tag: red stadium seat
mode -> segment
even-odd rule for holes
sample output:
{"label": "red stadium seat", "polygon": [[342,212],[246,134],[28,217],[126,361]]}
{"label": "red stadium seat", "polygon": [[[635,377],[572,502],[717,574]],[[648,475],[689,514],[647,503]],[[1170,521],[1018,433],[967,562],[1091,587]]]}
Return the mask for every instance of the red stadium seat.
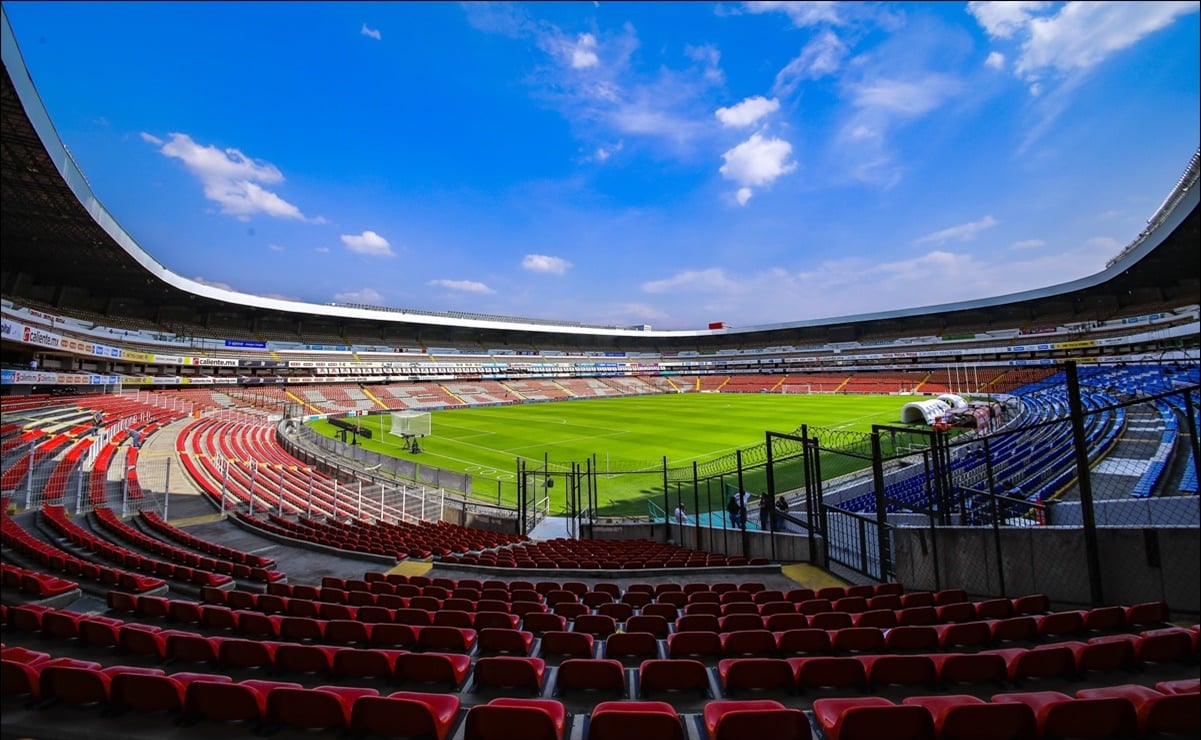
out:
{"label": "red stadium seat", "polygon": [[938,631],[931,626],[914,626],[895,627],[885,631],[885,649],[895,652],[910,651],[926,651],[940,647]]}
{"label": "red stadium seat", "polygon": [[1075,656],[1067,646],[1049,645],[1029,649],[1015,648],[987,651],[987,653],[1001,656],[1006,662],[1008,678],[1010,682],[1017,683],[1025,679],[1037,678],[1070,677],[1075,673]]}
{"label": "red stadium seat", "polygon": [[938,682],[938,670],[934,661],[929,655],[871,655],[869,656],[859,656],[858,660],[863,663],[869,686],[875,687],[893,685],[923,685],[934,688]]}
{"label": "red stadium seat", "polygon": [[499,628],[486,628],[479,630],[477,643],[478,649],[482,654],[492,654],[503,653],[522,656],[528,655],[531,649],[535,639],[532,632],[513,629]]}
{"label": "red stadium seat", "polygon": [[797,686],[801,689],[830,687],[867,689],[867,679],[865,667],[859,660],[849,657],[810,657],[806,658],[786,658],[797,674]]}
{"label": "red stadium seat", "polygon": [[185,716],[193,720],[205,719],[218,722],[259,722],[265,717],[267,694],[276,687],[302,688],[300,684],[269,681],[247,680],[239,683],[192,682],[187,686],[185,694]]}
{"label": "red stadium seat", "polygon": [[266,641],[235,638],[227,638],[222,640],[218,647],[218,664],[224,667],[255,668],[269,669],[273,667],[275,651],[279,643]]}
{"label": "red stadium seat", "polygon": [[627,631],[608,636],[604,644],[604,657],[618,659],[634,658],[641,659],[659,657],[658,641],[655,634],[648,632]]}
{"label": "red stadium seat", "polygon": [[669,622],[663,615],[642,614],[631,616],[625,623],[625,632],[648,632],[653,634],[658,637],[666,637],[670,631]]}
{"label": "red stadium seat", "polygon": [[332,646],[328,646],[301,644],[280,644],[275,651],[274,669],[283,673],[312,673],[327,674],[331,672],[334,657],[339,648]]}
{"label": "red stadium seat", "polygon": [[338,677],[375,678],[390,679],[396,674],[396,662],[403,651],[379,648],[373,649],[345,648],[337,648],[334,653],[331,668],[331,675]]}
{"label": "red stadium seat", "polygon": [[708,657],[719,657],[723,654],[722,639],[718,633],[706,631],[678,631],[668,635],[667,640],[667,655],[671,658],[679,658],[695,656]]}
{"label": "red stadium seat", "polygon": [[813,628],[788,629],[777,634],[777,645],[779,652],[782,656],[811,655],[820,655],[827,654],[832,650],[830,635],[827,631]]}
{"label": "red stadium seat", "polygon": [[464,740],[563,740],[566,712],[562,704],[554,700],[540,699],[496,698],[486,704],[475,705],[468,711],[465,723]]}
{"label": "red stadium seat", "polygon": [[383,697],[366,696],[356,700],[352,707],[349,727],[352,732],[387,737],[416,737],[431,736],[439,740],[444,740],[449,734],[460,707],[460,699],[453,694],[398,691]]}
{"label": "red stadium seat", "polygon": [[773,633],[765,629],[752,629],[721,633],[720,640],[722,654],[728,657],[743,656],[775,656],[778,652],[776,637]]}
{"label": "red stadium seat", "polygon": [[718,674],[723,691],[729,696],[733,696],[735,692],[746,690],[777,690],[790,691],[795,688],[796,676],[793,668],[785,659],[756,657],[743,657],[722,659],[718,663]]}
{"label": "red stadium seat", "polygon": [[984,653],[942,653],[929,655],[936,665],[939,683],[945,685],[968,684],[999,684],[1008,681],[1008,671],[1005,659],[1001,655]]}
{"label": "red stadium seat", "polygon": [[908,739],[931,738],[935,736],[934,720],[924,707],[908,705],[897,705],[884,698],[883,697],[823,698],[815,700],[813,704],[814,715],[824,732],[826,740],[848,740],[884,738]]}
{"label": "red stadium seat", "polygon": [[468,655],[453,653],[401,653],[396,660],[396,679],[421,683],[434,683],[458,687],[466,677],[471,667],[471,659]]}
{"label": "red stadium seat", "polygon": [[490,656],[479,658],[476,662],[473,674],[473,682],[476,687],[520,688],[529,690],[536,695],[541,691],[546,665],[541,658],[508,656]]}
{"label": "red stadium seat", "polygon": [[813,736],[808,719],[801,710],[786,707],[776,700],[718,700],[706,703],[702,716],[708,740],[740,740],[751,737],[761,737],[782,740],[808,740]]}
{"label": "red stadium seat", "polygon": [[615,659],[593,658],[575,658],[565,660],[559,665],[556,674],[556,692],[562,695],[575,690],[595,691],[611,691],[620,697],[626,693],[625,669],[621,662]]}
{"label": "red stadium seat", "polygon": [[587,633],[597,637],[604,637],[617,632],[617,621],[612,617],[599,614],[584,614],[574,619],[573,631]]}
{"label": "red stadium seat", "polygon": [[352,705],[359,697],[378,697],[378,691],[372,688],[337,686],[321,686],[313,689],[301,688],[273,688],[267,694],[264,721],[268,726],[284,726],[308,729],[323,729],[344,728],[350,725]]}
{"label": "red stadium seat", "polygon": [[699,692],[705,695],[711,695],[709,674],[704,663],[691,659],[649,659],[642,662],[639,668],[639,689],[642,696],[664,692]]}
{"label": "red stadium seat", "polygon": [[547,632],[565,630],[567,621],[564,616],[542,612],[531,612],[523,616],[521,625],[522,629],[529,631],[536,635],[540,635]]}
{"label": "red stadium seat", "polygon": [[419,632],[417,645],[420,649],[444,652],[469,653],[475,645],[478,636],[474,629],[434,625],[423,627]]}
{"label": "red stadium seat", "polygon": [[1138,719],[1140,736],[1181,735],[1198,736],[1201,732],[1201,694],[1196,693],[1176,694],[1166,694],[1155,689],[1135,684],[1083,689],[1076,692],[1077,699],[1103,699],[1114,698],[1128,701],[1135,709]]}
{"label": "red stadium seat", "polygon": [[640,737],[653,738],[657,740],[685,740],[685,735],[678,712],[670,703],[659,701],[607,701],[596,704],[591,711],[586,740],[629,740]]}
{"label": "red stadium seat", "polygon": [[1030,707],[1019,703],[990,703],[971,695],[952,694],[936,696],[906,697],[901,704],[924,707],[932,716],[938,740],[1017,740],[1021,738],[1033,738],[1037,736],[1037,724],[1034,712]]}
{"label": "red stadium seat", "polygon": [[1128,700],[1116,698],[1076,699],[1060,692],[1052,691],[1041,691],[995,695],[991,698],[993,703],[1014,702],[1025,704],[1035,712],[1039,735],[1046,737],[1071,737],[1075,738],[1096,737],[1136,737],[1138,733],[1138,719],[1134,707]]}

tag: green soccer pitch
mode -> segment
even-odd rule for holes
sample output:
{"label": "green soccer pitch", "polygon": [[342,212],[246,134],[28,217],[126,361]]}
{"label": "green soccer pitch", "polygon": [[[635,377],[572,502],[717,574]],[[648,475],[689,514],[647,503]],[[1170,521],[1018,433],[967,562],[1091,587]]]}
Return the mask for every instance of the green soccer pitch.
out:
{"label": "green soccer pitch", "polygon": [[[515,505],[517,458],[524,458],[530,468],[541,468],[544,461],[564,466],[591,461],[597,473],[598,514],[605,516],[647,515],[647,497],[662,505],[662,469],[664,456],[670,468],[688,467],[763,444],[766,431],[791,434],[803,424],[828,429],[869,432],[873,424],[899,424],[901,407],[913,397],[893,396],[805,394],[688,394],[649,395],[438,410],[432,412],[432,434],[420,440],[421,453],[409,453],[401,439],[388,433],[391,423],[390,414],[348,419],[372,430],[372,439],[358,438],[363,448],[428,466],[473,474],[472,495],[485,501]],[[565,509],[565,489],[550,489],[553,510]],[[326,420],[311,422],[319,433],[332,437],[339,431]],[[648,470],[644,475],[610,474],[633,470]],[[720,492],[712,507],[721,508]]]}

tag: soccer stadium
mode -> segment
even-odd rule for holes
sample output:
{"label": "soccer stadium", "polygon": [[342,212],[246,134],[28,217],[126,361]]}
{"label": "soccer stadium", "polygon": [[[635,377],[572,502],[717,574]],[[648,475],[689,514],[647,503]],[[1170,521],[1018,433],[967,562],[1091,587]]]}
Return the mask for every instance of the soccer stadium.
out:
{"label": "soccer stadium", "polygon": [[1145,738],[1201,736],[1201,501],[1197,488],[1201,407],[1201,151],[1182,163],[1138,237],[1114,253],[1103,271],[1075,281],[998,297],[817,320],[675,331],[489,314],[266,298],[190,280],[162,266],[107,210],[59,136],[5,13],[2,32],[2,397],[2,738],[434,738],[438,740],[736,740],[742,738]]}

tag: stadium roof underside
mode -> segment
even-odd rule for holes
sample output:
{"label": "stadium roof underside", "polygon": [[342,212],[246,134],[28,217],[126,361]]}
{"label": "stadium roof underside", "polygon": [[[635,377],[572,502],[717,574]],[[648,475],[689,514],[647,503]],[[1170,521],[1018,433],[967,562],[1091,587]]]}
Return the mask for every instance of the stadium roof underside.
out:
{"label": "stadium roof underside", "polygon": [[666,352],[816,345],[911,336],[943,335],[1110,319],[1201,303],[1197,190],[1195,184],[1138,243],[1104,272],[1066,284],[997,298],[839,318],[795,321],[755,327],[686,331],[651,331],[540,320],[295,302],[240,294],[198,283],[173,273],[144,251],[103,207],[59,139],[25,68],[6,16],[3,23],[4,68],[0,128],[0,224],[4,243],[0,291],[9,300],[105,317],[114,326],[152,324],[180,335],[287,336],[304,343],[443,347],[580,351]]}

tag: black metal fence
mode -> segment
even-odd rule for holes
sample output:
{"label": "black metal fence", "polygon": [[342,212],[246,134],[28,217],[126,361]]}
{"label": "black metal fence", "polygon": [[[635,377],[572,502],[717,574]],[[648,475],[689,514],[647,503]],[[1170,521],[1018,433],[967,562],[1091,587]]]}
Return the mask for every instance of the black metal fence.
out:
{"label": "black metal fence", "polygon": [[[1198,362],[1190,361],[1038,365],[1004,373],[972,395],[947,399],[953,406],[930,425],[876,425],[870,433],[804,427],[789,433],[767,432],[764,445],[732,455],[730,461],[680,469],[661,468],[661,497],[651,497],[652,519],[669,524],[662,535],[711,552],[810,562],[867,580],[899,580],[913,588],[963,587],[976,594],[1016,595],[1043,591],[1062,604],[1134,603],[1162,599],[1185,614],[1199,613],[1198,565],[1201,560],[1201,500],[1198,496]],[[753,492],[744,516],[725,512],[730,493]],[[756,501],[762,492],[770,503],[783,499],[788,507],[760,517]],[[688,511],[684,527],[675,526],[675,512]]]}
{"label": "black metal fence", "polygon": [[[1065,605],[1164,600],[1186,614],[1198,613],[1198,534],[1201,529],[1201,501],[1197,494],[1198,448],[1198,366],[1194,363],[1063,364],[1039,379],[990,396],[1005,403],[1008,418],[973,429],[935,426],[927,432],[877,426],[860,447],[871,445],[870,472],[828,475],[831,458],[859,459],[862,452],[846,444],[832,445],[810,429],[805,449],[822,473],[806,479],[808,507],[820,502],[813,524],[819,546],[812,549],[813,562],[841,567],[876,580],[899,580],[914,588],[964,587],[974,593],[1006,596],[1043,591]],[[897,433],[926,437],[922,442],[884,443]]]}

